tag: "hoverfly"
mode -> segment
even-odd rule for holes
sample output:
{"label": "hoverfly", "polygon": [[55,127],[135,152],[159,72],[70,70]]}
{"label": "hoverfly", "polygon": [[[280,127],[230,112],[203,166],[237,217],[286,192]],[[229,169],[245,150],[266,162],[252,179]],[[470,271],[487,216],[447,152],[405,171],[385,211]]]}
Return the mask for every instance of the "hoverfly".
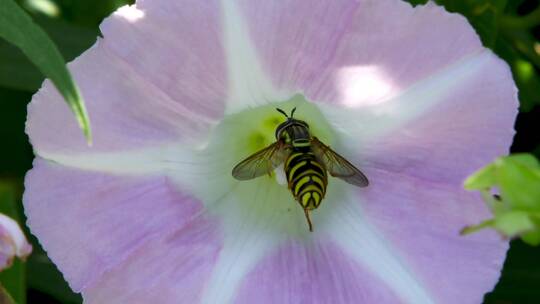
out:
{"label": "hoverfly", "polygon": [[276,142],[248,157],[235,166],[232,172],[233,177],[239,180],[249,180],[272,172],[276,168],[284,162],[284,169],[290,191],[303,209],[310,231],[314,231],[308,212],[317,208],[320,204],[325,195],[327,186],[327,171],[333,176],[341,179],[350,184],[360,187],[366,187],[369,183],[367,178],[364,174],[348,161],[319,140],[318,138],[311,135],[308,124],[293,117],[296,107],[292,110],[290,116],[279,108],[275,109],[288,119],[277,127],[275,132]]}

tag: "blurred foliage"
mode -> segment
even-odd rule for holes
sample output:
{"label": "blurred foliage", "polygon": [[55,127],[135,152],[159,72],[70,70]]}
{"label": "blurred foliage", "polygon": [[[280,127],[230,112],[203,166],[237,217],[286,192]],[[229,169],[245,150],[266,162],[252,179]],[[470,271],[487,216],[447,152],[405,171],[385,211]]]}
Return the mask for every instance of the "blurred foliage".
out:
{"label": "blurred foliage", "polygon": [[[8,214],[20,219],[19,223],[25,223],[24,215],[22,211],[21,200],[24,173],[32,166],[32,150],[24,131],[26,116],[26,106],[34,92],[40,87],[44,77],[19,49],[0,39],[0,137],[2,149],[0,149],[0,188],[9,186],[11,199],[16,205]],[[110,14],[115,8],[133,1],[109,1],[67,0],[57,1],[41,0],[37,1],[26,0],[17,2],[27,9],[36,23],[41,26],[54,42],[65,60],[70,61],[94,44],[99,34],[98,26],[103,18]],[[34,251],[25,264],[17,260],[9,270],[0,273],[0,281],[18,303],[25,303],[26,296],[28,303],[82,303],[81,296],[72,292],[56,267],[48,258],[39,245],[35,238],[30,238]],[[27,236],[29,231],[24,227]]]}
{"label": "blurred foliage", "polygon": [[[29,303],[44,303],[43,299],[48,297],[57,301],[66,304],[76,304],[82,302],[82,297],[78,294],[73,293],[65,281],[62,275],[48,257],[41,247],[34,245],[34,249],[33,253],[29,258],[27,262],[27,280],[28,288],[33,291],[29,296]],[[35,238],[31,240],[33,244],[37,244],[37,240]]]}
{"label": "blurred foliage", "polygon": [[[13,265],[0,273],[0,286],[4,288],[0,288],[1,300],[3,296],[8,301],[10,297],[17,303],[26,303],[26,264],[15,258]],[[4,214],[16,220],[21,223],[17,207],[16,194],[16,186],[13,182],[0,180],[0,213]]]}
{"label": "blurred foliage", "polygon": [[9,293],[4,287],[0,285],[0,303],[3,304],[12,304],[16,303],[15,301]]}
{"label": "blurred foliage", "polygon": [[79,90],[67,68],[64,60],[62,56],[55,45],[41,27],[35,24],[31,17],[13,0],[0,0],[0,37],[19,48],[40,71],[54,84],[58,91],[63,97],[74,114],[78,123],[89,143],[91,143],[91,132],[89,119],[84,102]]}
{"label": "blurred foliage", "polygon": [[539,289],[540,277],[540,263],[537,257],[540,257],[540,246],[532,247],[524,243],[520,240],[514,240],[511,243],[504,266],[501,278],[494,291],[485,296],[485,304],[536,304],[540,303],[540,293]]}
{"label": "blurred foliage", "polygon": [[[25,56],[13,46],[3,41],[0,41],[0,85],[10,88],[18,90],[33,92],[40,88],[43,78],[41,74],[35,66],[29,62]],[[37,23],[44,27],[51,38],[57,45],[61,53],[66,60],[70,61],[87,49],[95,42],[96,38],[99,33],[97,28],[87,28],[70,24],[61,20],[50,19],[39,15],[36,19]]]}
{"label": "blurred foliage", "polygon": [[[450,11],[466,16],[480,36],[484,44],[509,63],[518,87],[521,105],[516,127],[517,132],[511,152],[528,152],[540,157],[540,57],[539,35],[540,31],[539,0],[435,0]],[[32,95],[41,85],[43,78],[21,52],[0,39],[0,137],[2,145],[0,152],[0,185],[8,184],[14,189],[15,213],[24,224],[24,217],[20,203],[24,173],[31,167],[32,151],[24,131],[26,107]],[[92,45],[99,34],[98,24],[117,7],[133,1],[123,0],[18,0],[19,4],[31,14],[35,22],[45,30],[56,44],[66,60],[70,61]],[[501,279],[494,291],[485,297],[485,304],[525,303],[540,303],[540,247],[527,246],[521,240],[512,241]],[[81,297],[71,291],[56,268],[47,257],[35,239],[31,238],[34,250],[25,266],[28,303],[81,303]],[[424,4],[428,0],[409,0],[413,5]]]}
{"label": "blurred foliage", "polygon": [[[537,1],[513,0],[434,0],[439,4],[444,6],[448,11],[460,13],[466,17],[476,30],[485,46],[491,48],[495,53],[508,62],[512,69],[513,75],[519,89],[519,94],[521,105],[520,110],[524,112],[530,111],[536,106],[540,104],[540,76],[538,72],[540,65],[540,44],[535,34],[540,24],[540,8]],[[425,4],[428,0],[410,0],[413,5]]]}
{"label": "blurred foliage", "polygon": [[[537,159],[529,154],[514,154],[507,157],[502,157],[473,174],[465,182],[465,188],[469,190],[479,190],[492,211],[494,217],[479,224],[467,227],[461,232],[465,234],[472,233],[485,228],[493,228],[506,237],[514,237],[519,236],[527,243],[533,245],[540,245],[540,165]],[[500,193],[496,196],[492,195],[495,191]]]}

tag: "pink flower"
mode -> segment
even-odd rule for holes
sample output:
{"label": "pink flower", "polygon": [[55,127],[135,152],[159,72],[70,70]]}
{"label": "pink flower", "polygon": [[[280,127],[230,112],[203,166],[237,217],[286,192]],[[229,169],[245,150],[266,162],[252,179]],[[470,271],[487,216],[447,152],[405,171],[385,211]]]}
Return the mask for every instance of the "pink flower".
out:
{"label": "pink flower", "polygon": [[10,267],[15,257],[18,257],[24,259],[31,253],[32,249],[31,245],[27,241],[17,222],[1,213],[0,215],[0,270]]}
{"label": "pink flower", "polygon": [[[478,303],[497,282],[508,245],[491,231],[460,238],[460,228],[490,216],[478,195],[462,190],[463,178],[509,149],[517,107],[516,91],[508,65],[484,47],[464,17],[448,13],[434,4],[414,8],[399,0],[325,1],[320,0],[270,1],[176,1],[154,0],[123,8],[105,21],[101,28],[104,38],[70,65],[86,100],[94,134],[94,146],[88,147],[70,112],[49,81],[35,96],[29,108],[27,131],[37,154],[33,169],[27,175],[24,201],[29,225],[74,290],[82,293],[87,303]],[[284,118],[274,110],[278,106],[288,111],[296,105],[298,117],[310,123],[313,133],[364,171],[370,180],[369,188],[357,188],[330,177],[327,196],[312,216],[314,232],[308,232],[303,212],[281,181],[280,173],[239,183],[231,177],[231,170],[240,160],[274,140],[274,128]]]}

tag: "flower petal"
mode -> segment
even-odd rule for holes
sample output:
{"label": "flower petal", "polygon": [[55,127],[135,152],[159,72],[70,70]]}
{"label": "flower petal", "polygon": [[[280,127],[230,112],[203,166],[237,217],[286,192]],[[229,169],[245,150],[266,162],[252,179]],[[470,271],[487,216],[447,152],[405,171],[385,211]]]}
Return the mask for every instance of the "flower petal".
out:
{"label": "flower petal", "polygon": [[[221,12],[219,0],[201,1],[192,0],[178,1],[155,1],[138,1],[136,5],[128,6],[106,19],[100,27],[104,37],[103,47],[114,54],[117,58],[130,66],[132,72],[144,78],[145,82],[169,97],[184,114],[193,121],[193,116],[197,117],[219,119],[223,113],[227,80],[221,23]],[[140,16],[133,21],[132,15]]]}
{"label": "flower petal", "polygon": [[[250,31],[250,38],[259,55],[264,70],[268,73],[278,89],[286,88],[303,92],[309,100],[352,105],[369,104],[395,95],[446,66],[482,49],[481,43],[474,31],[463,16],[448,13],[442,8],[432,3],[414,8],[408,3],[394,0],[364,1],[341,0],[332,2],[303,0],[299,1],[237,1]],[[351,91],[344,87],[343,78],[356,87]]]}
{"label": "flower petal", "polygon": [[[339,303],[359,298],[371,302],[441,303],[458,298],[465,303],[479,302],[482,294],[494,285],[508,244],[492,237],[458,238],[457,233],[463,225],[476,221],[486,214],[479,200],[458,190],[460,179],[488,158],[508,147],[516,104],[510,73],[492,54],[482,50],[479,40],[463,18],[430,4],[417,10],[399,1],[219,1],[153,1],[124,8],[102,25],[105,39],[71,65],[87,99],[95,135],[95,147],[89,151],[71,116],[50,84],[46,84],[29,108],[28,132],[39,155],[69,167],[39,159],[28,176],[25,203],[30,225],[75,290],[82,291],[89,302],[143,303],[181,301],[210,303],[255,300],[255,286],[275,302],[321,301],[335,294]],[[357,197],[350,197],[339,182],[331,181],[328,196],[320,209],[313,212],[314,234],[307,231],[302,212],[286,189],[266,178],[238,184],[229,174],[245,142],[236,145],[230,139],[227,130],[217,130],[218,148],[190,154],[193,147],[223,113],[234,113],[250,106],[289,99],[296,91],[319,103],[339,133],[344,153],[354,151],[353,163],[362,157],[371,185]],[[438,284],[440,273],[447,274],[449,285]],[[158,45],[156,53],[146,51],[147,44]],[[500,133],[490,131],[499,125],[504,131]],[[453,148],[452,142],[471,146]],[[274,285],[287,292],[277,294]],[[291,241],[276,251],[285,240]],[[242,121],[234,121],[243,130]]]}
{"label": "flower petal", "polygon": [[276,252],[271,253],[244,278],[243,284],[236,297],[235,303],[332,303],[340,304],[353,303],[401,303],[401,301],[392,290],[379,279],[351,259],[336,245],[326,242],[315,242],[303,243],[291,241],[285,244]]}
{"label": "flower petal", "polygon": [[347,32],[358,5],[357,1],[342,0],[329,2],[325,1],[294,0],[276,1],[257,1],[241,0],[236,1],[240,17],[244,19],[248,29],[248,38],[259,57],[261,66],[272,82],[279,89],[288,89],[294,91],[308,91],[313,81],[319,78],[324,70],[333,59],[338,45],[343,36]]}
{"label": "flower petal", "polygon": [[[50,82],[46,81],[43,87],[34,97],[28,111],[27,132],[36,151],[46,158],[54,159],[57,154],[76,154],[82,152],[96,152],[113,151],[146,147],[173,141],[197,141],[224,112],[226,77],[223,54],[219,39],[219,20],[208,16],[213,10],[216,14],[217,7],[195,0],[188,11],[180,9],[176,2],[159,1],[155,6],[150,0],[143,8],[144,16],[135,21],[128,21],[121,13],[109,17],[103,26],[105,38],[99,40],[93,47],[69,65],[86,101],[94,136],[93,147],[89,148],[76,124],[75,120]],[[149,51],[148,44],[156,46]]]}
{"label": "flower petal", "polygon": [[226,113],[231,114],[238,112],[247,108],[266,104],[270,101],[286,100],[287,94],[278,92],[273,84],[264,70],[258,53],[249,34],[249,26],[245,21],[238,6],[236,1],[221,0],[223,33],[228,75],[228,81],[227,106]]}
{"label": "flower petal", "polygon": [[[293,203],[290,194],[282,187],[268,180],[257,180],[250,184],[239,184],[237,190],[216,201],[205,201],[209,217],[198,217],[186,225],[165,236],[143,245],[115,268],[109,271],[96,283],[83,291],[86,300],[92,303],[100,303],[104,301],[116,303],[147,303],[151,301],[157,301],[161,303],[173,303],[177,299],[182,299],[189,303],[231,303],[245,277],[268,253],[273,251],[289,234],[291,228],[297,229],[303,234],[309,233],[303,223],[300,210],[296,209],[292,212],[285,209]],[[207,192],[213,192],[210,186]],[[213,217],[219,218],[218,223]]]}
{"label": "flower petal", "polygon": [[103,275],[101,279],[83,291],[85,303],[190,303],[199,303],[206,283],[208,281],[222,245],[221,237],[216,222],[200,217],[177,231],[169,234],[157,236],[135,251],[124,261],[114,269]]}
{"label": "flower petal", "polygon": [[161,235],[166,235],[190,221],[199,211],[201,206],[198,202],[174,188],[165,177],[150,177],[116,176],[102,173],[86,172],[61,166],[41,159],[37,159],[32,170],[28,173],[25,183],[24,205],[29,227],[38,238],[50,257],[63,273],[73,289],[79,291],[96,280],[105,272],[117,265],[148,241]]}
{"label": "flower petal", "polygon": [[353,196],[335,204],[331,208],[327,224],[329,235],[340,247],[360,264],[370,270],[393,290],[407,303],[455,303],[457,298],[460,303],[480,303],[484,294],[493,288],[499,276],[509,243],[491,232],[465,237],[459,235],[459,230],[469,223],[474,223],[487,216],[489,212],[477,195],[443,184],[439,184],[398,174],[375,170],[368,172],[372,182],[369,187]]}
{"label": "flower petal", "polygon": [[384,103],[355,110],[324,106],[322,111],[340,133],[346,150],[355,151],[355,157],[364,161],[365,165],[439,182],[447,182],[459,185],[470,174],[499,155],[507,154],[514,134],[513,126],[518,107],[517,94],[508,66],[490,52],[484,51],[470,57],[439,72],[432,77],[418,83],[399,96]]}
{"label": "flower petal", "polygon": [[[518,108],[517,95],[508,66],[481,45],[480,40],[463,16],[446,12],[443,8],[431,3],[414,8],[400,1],[384,0],[355,2],[343,1],[329,3],[308,1],[282,2],[241,2],[252,33],[250,37],[260,53],[261,61],[277,86],[302,91],[309,100],[330,103],[334,105],[320,104],[322,112],[341,134],[341,142],[354,152],[355,162],[422,177],[459,183],[469,174],[498,155],[507,153],[508,141],[513,135],[512,125]],[[442,147],[446,143],[455,143],[450,154],[447,149],[431,147]],[[472,149],[479,152],[471,156]]]}
{"label": "flower petal", "polygon": [[[483,49],[479,38],[465,18],[458,14],[449,13],[442,7],[430,2],[423,6],[414,7],[404,1],[386,0],[375,1],[365,0],[360,2],[335,52],[333,60],[316,81],[309,87],[307,95],[316,100],[331,102],[353,107],[376,104],[399,94],[423,79],[431,77],[439,71]],[[352,92],[350,86],[354,86]]]}
{"label": "flower petal", "polygon": [[17,222],[11,218],[4,215],[5,214],[0,214],[0,270],[1,270],[10,266],[14,257],[25,258],[32,252],[32,246],[28,242]]}

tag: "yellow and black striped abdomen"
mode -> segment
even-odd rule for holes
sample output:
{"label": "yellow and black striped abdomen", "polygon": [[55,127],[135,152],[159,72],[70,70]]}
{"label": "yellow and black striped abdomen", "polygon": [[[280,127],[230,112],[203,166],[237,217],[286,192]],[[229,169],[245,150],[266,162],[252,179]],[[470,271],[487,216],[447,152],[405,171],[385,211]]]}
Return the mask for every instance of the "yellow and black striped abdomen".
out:
{"label": "yellow and black striped abdomen", "polygon": [[325,195],[327,184],[327,176],[326,171],[322,165],[316,160],[315,156],[309,147],[303,147],[301,148],[294,148],[285,163],[285,167],[284,167],[288,182],[289,187],[294,197],[301,205],[304,209],[309,210],[317,208],[320,204]]}

